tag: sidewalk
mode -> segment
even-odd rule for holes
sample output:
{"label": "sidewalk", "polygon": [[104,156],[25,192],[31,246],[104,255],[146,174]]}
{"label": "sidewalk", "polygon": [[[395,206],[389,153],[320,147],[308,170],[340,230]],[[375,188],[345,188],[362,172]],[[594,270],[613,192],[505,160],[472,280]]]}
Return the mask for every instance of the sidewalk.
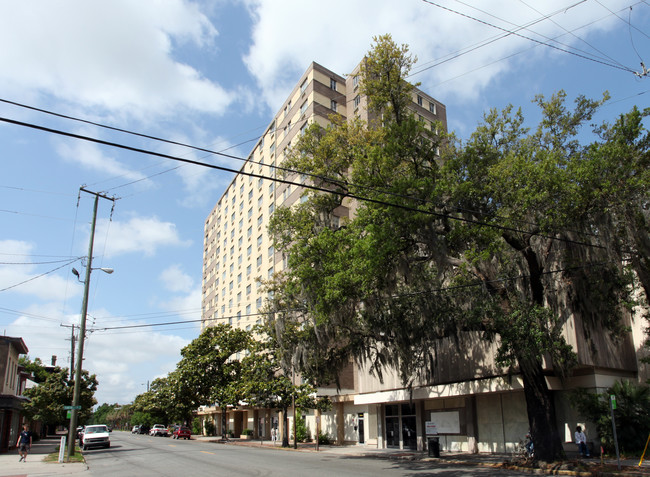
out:
{"label": "sidewalk", "polygon": [[[318,451],[319,453],[353,457],[368,457],[390,459],[419,460],[425,462],[431,462],[432,467],[438,463],[467,465],[481,467],[487,467],[504,470],[510,469],[527,471],[534,474],[544,474],[578,476],[623,476],[636,477],[643,476],[650,477],[650,459],[643,462],[642,466],[638,466],[640,459],[621,459],[621,471],[617,469],[617,458],[606,458],[602,463],[599,457],[587,459],[569,459],[564,463],[552,465],[545,469],[535,469],[518,466],[514,463],[512,454],[472,454],[457,452],[442,452],[440,458],[429,457],[427,452],[423,451],[392,449],[380,449],[358,445],[341,446],[321,445]],[[293,441],[288,449],[281,447],[281,442],[251,440],[231,439],[224,443],[216,437],[191,436],[195,440],[219,443],[223,445],[232,445],[267,448],[272,451],[299,452],[316,452],[316,447],[314,443],[299,443],[297,449],[293,449]]]}
{"label": "sidewalk", "polygon": [[55,452],[60,443],[60,436],[49,436],[46,438],[34,442],[25,462],[19,462],[18,450],[14,448],[8,451],[0,454],[0,477],[19,477],[52,476],[63,475],[67,476],[80,474],[88,470],[86,463],[72,463],[42,462],[47,455]]}

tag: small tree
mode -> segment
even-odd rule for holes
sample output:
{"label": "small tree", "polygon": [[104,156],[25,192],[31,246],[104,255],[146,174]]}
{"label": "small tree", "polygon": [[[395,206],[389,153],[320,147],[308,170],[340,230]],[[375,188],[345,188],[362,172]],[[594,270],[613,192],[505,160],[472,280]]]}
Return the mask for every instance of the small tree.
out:
{"label": "small tree", "polygon": [[572,396],[572,402],[582,417],[595,423],[604,449],[609,453],[614,452],[614,444],[610,406],[610,396],[615,395],[617,406],[615,413],[615,418],[619,448],[623,452],[633,453],[642,451],[650,433],[650,390],[648,386],[634,383],[626,380],[618,381],[610,388],[599,394],[582,389],[575,391]]}

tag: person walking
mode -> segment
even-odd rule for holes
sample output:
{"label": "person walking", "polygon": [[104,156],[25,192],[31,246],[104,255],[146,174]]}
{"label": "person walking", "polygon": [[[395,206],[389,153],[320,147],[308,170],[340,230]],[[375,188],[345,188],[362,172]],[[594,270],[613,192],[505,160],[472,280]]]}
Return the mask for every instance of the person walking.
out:
{"label": "person walking", "polygon": [[29,426],[26,424],[24,424],[23,429],[19,435],[16,445],[19,449],[19,453],[20,457],[19,461],[26,462],[26,458],[29,451],[32,445],[32,434],[29,430]]}

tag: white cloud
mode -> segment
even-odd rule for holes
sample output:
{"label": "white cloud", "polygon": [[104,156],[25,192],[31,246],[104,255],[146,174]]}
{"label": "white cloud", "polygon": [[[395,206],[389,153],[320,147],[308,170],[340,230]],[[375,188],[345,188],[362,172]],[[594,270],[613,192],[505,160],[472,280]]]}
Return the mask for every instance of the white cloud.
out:
{"label": "white cloud", "polygon": [[[422,83],[423,89],[437,96],[452,95],[467,101],[474,100],[503,73],[514,68],[538,69],[548,55],[567,55],[543,46],[532,48],[535,43],[515,35],[496,40],[467,54],[462,54],[489,40],[503,36],[505,32],[422,1],[397,3],[393,0],[377,0],[370,2],[329,1],[325,9],[320,3],[297,0],[284,0],[280,9],[276,0],[242,0],[249,9],[254,22],[252,45],[245,61],[250,72],[257,80],[271,109],[276,110],[300,75],[313,60],[340,74],[349,73],[371,47],[373,36],[390,33],[398,44],[406,43],[419,60],[417,67],[437,65],[411,78]],[[561,37],[561,42],[575,45],[579,40],[565,32],[585,25],[577,33],[583,39],[594,31],[610,28],[619,20],[604,7],[586,3],[570,8],[566,1],[556,0],[537,5],[539,12],[521,2],[501,0],[488,3],[476,2],[476,9],[462,3],[445,6],[508,30],[546,42],[547,38]],[[555,12],[558,14],[529,27],[533,32],[519,27]],[[608,9],[616,11],[626,5],[621,0],[607,1]],[[521,51],[526,52],[503,61],[498,61]],[[447,62],[453,55],[458,57]],[[290,35],[280,34],[289,31]]]}
{"label": "white cloud", "polygon": [[182,271],[181,266],[176,264],[170,266],[162,272],[160,277],[166,289],[173,292],[187,292],[191,290],[194,283],[192,277]]}
{"label": "white cloud", "polygon": [[67,101],[110,110],[129,110],[132,114],[145,117],[149,114],[173,114],[180,107],[220,114],[232,100],[231,94],[201,75],[199,71],[174,59],[177,46],[209,49],[219,34],[197,5],[185,0],[114,0],[110,2],[89,2],[85,0],[36,0],[28,2],[0,1],[0,43],[13,46],[0,49],[0,88],[4,91],[20,91],[23,96],[30,90],[54,95]]}
{"label": "white cloud", "polygon": [[175,224],[163,221],[156,217],[139,217],[135,216],[125,222],[116,220],[110,221],[103,219],[98,221],[96,235],[102,237],[107,236],[104,251],[104,256],[113,257],[124,254],[137,252],[142,253],[146,256],[154,256],[160,247],[186,247],[191,245],[191,241],[181,239]]}
{"label": "white cloud", "polygon": [[[112,179],[120,179],[124,181],[141,181],[146,178],[142,173],[132,170],[125,166],[113,157],[106,154],[105,150],[92,143],[79,140],[71,141],[58,141],[56,147],[57,153],[68,162],[78,164],[86,169],[110,175]],[[94,136],[86,131],[82,131],[78,134]]]}

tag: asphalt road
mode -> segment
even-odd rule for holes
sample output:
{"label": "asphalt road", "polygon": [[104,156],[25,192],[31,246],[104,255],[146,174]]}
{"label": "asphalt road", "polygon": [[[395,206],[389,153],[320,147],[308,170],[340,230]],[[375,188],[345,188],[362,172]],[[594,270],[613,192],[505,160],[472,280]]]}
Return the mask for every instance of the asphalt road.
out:
{"label": "asphalt road", "polygon": [[246,447],[197,441],[174,440],[168,438],[139,435],[116,431],[111,434],[111,448],[91,450],[84,452],[90,471],[84,474],[94,477],[133,476],[143,477],[226,476],[285,477],[289,476],[334,477],[357,476],[361,477],[398,476],[434,476],[451,477],[505,475],[516,477],[529,475],[510,471],[498,471],[494,468],[470,467],[420,461],[395,460],[373,457],[360,457],[308,452],[297,452],[278,449]]}

